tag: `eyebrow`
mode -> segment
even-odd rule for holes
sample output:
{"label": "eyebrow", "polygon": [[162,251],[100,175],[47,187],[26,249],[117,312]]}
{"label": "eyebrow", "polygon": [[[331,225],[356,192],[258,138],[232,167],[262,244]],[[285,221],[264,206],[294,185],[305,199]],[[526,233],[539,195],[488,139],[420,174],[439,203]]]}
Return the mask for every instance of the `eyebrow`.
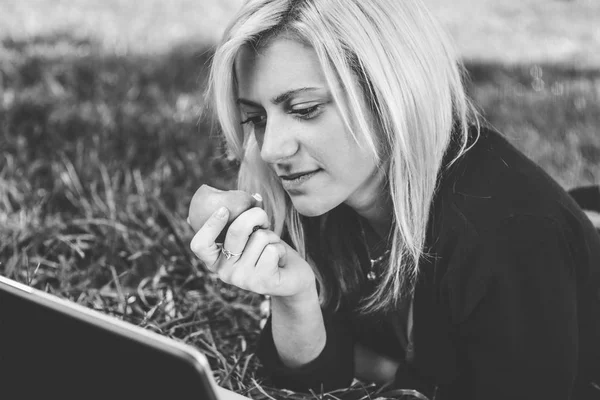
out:
{"label": "eyebrow", "polygon": [[[271,99],[270,102],[275,105],[278,105],[289,100],[295,96],[301,93],[319,90],[319,88],[315,87],[303,87],[301,88],[293,89],[285,92]],[[242,98],[238,98],[237,101],[238,104],[243,104],[255,107],[262,107],[258,103]]]}

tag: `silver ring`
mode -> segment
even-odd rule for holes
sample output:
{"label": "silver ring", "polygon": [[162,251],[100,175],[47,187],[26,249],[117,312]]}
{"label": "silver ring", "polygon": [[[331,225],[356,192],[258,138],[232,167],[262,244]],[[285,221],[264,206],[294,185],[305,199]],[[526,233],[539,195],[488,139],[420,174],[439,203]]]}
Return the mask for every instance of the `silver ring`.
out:
{"label": "silver ring", "polygon": [[229,260],[231,257],[236,256],[240,256],[243,254],[241,253],[234,253],[229,251],[223,246],[222,245],[221,250],[222,254]]}

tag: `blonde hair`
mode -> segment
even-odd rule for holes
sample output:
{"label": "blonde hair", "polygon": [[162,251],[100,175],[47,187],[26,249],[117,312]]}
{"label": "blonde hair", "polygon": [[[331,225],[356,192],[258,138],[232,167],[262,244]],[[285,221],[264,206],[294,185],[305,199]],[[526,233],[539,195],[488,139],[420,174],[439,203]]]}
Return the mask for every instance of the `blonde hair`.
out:
{"label": "blonde hair", "polygon": [[[265,208],[276,233],[284,235],[304,258],[310,261],[316,273],[322,305],[336,309],[356,297],[356,308],[363,313],[390,310],[413,293],[421,259],[427,254],[424,248],[429,213],[444,155],[454,140],[459,149],[452,163],[467,149],[470,125],[477,124],[477,114],[463,87],[461,67],[447,38],[420,0],[248,0],[235,16],[214,56],[209,81],[209,101],[214,107],[229,149],[241,160],[238,182],[239,189],[263,194]],[[374,292],[361,297],[357,290],[363,278],[356,247],[359,231],[358,216],[340,206],[320,217],[306,218],[296,212],[275,174],[262,160],[254,135],[245,134],[240,124],[240,115],[236,102],[235,58],[243,46],[267,46],[270,40],[281,35],[293,38],[312,47],[317,55],[345,125],[357,142],[367,143],[366,148],[386,171],[388,189],[393,202],[392,247],[387,266]]]}

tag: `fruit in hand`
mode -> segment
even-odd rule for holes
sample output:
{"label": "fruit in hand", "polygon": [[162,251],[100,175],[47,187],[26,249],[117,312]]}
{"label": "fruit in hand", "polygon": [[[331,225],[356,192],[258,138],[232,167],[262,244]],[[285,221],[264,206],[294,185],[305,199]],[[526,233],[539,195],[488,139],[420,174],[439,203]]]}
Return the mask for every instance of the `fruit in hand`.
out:
{"label": "fruit in hand", "polygon": [[227,224],[215,242],[223,242],[227,231],[232,221],[236,219],[240,214],[249,209],[256,206],[261,206],[260,196],[255,197],[246,192],[239,190],[235,190],[223,191],[204,184],[195,193],[190,203],[188,215],[188,222],[195,232],[199,230],[213,213],[223,205],[229,210],[229,215]]}

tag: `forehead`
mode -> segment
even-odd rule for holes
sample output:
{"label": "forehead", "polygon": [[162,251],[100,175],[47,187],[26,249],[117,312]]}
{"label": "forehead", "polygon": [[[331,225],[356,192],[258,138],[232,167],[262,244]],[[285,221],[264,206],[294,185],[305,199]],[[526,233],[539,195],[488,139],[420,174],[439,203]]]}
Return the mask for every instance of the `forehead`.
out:
{"label": "forehead", "polygon": [[275,38],[267,46],[257,50],[248,45],[243,47],[238,54],[235,64],[235,71],[238,84],[238,97],[263,101],[267,97],[275,96],[286,91],[302,87],[326,87],[327,83],[322,71],[317,55],[311,47],[292,39],[282,38]]}

